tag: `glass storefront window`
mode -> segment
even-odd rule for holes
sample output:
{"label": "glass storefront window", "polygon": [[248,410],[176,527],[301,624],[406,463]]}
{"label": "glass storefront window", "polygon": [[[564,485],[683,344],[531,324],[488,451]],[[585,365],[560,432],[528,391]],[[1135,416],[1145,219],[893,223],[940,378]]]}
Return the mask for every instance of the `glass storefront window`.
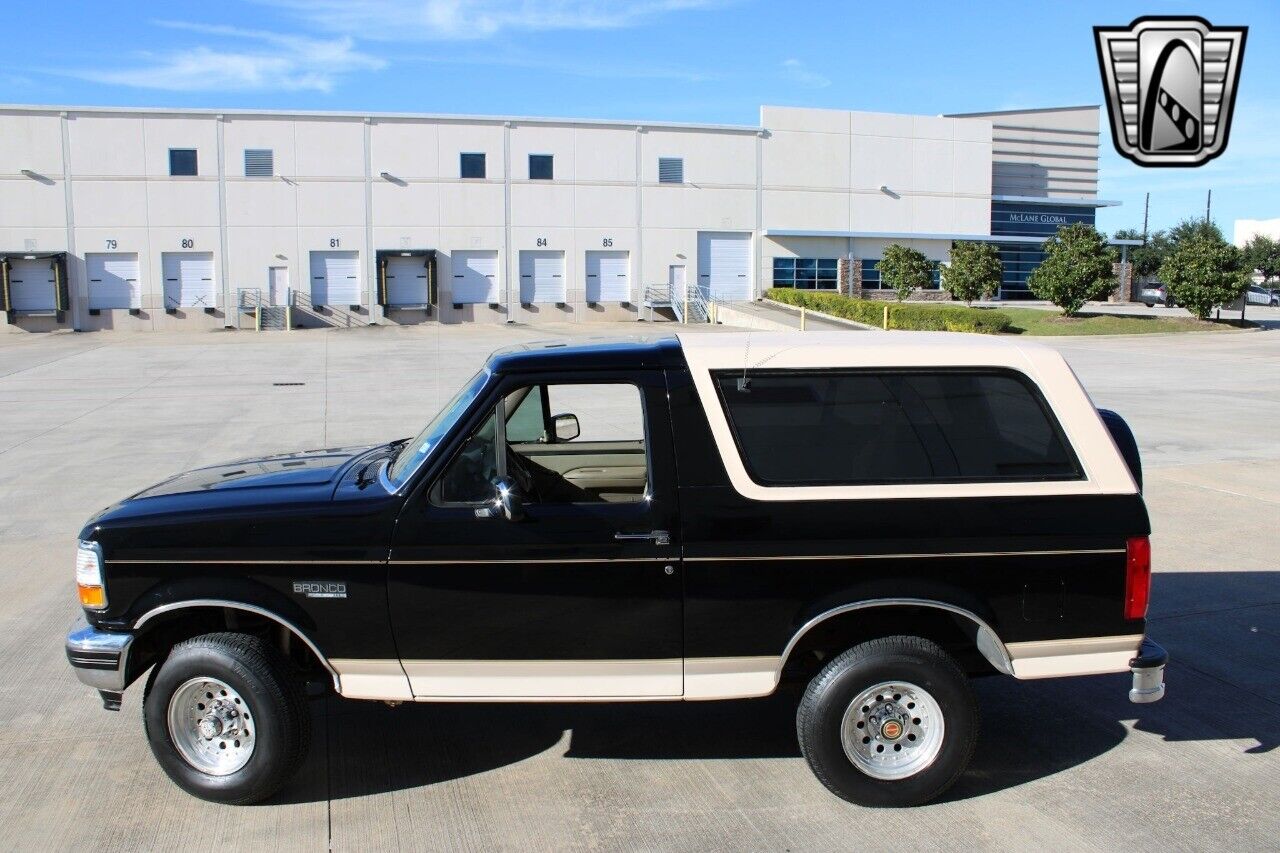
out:
{"label": "glass storefront window", "polygon": [[813,290],[836,290],[838,285],[838,258],[802,258],[774,257],[773,262],[773,286]]}
{"label": "glass storefront window", "polygon": [[[882,281],[878,267],[879,259],[861,259],[862,277],[862,289],[876,290],[889,288]],[[932,269],[930,284],[924,290],[937,290],[941,288],[940,261],[930,261]]]}

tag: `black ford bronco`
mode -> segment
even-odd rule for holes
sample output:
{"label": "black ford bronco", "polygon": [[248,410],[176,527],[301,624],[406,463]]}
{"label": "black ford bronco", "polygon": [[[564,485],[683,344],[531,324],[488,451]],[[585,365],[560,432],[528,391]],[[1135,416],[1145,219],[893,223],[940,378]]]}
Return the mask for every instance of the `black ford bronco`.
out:
{"label": "black ford bronco", "polygon": [[797,711],[798,744],[819,781],[839,796],[864,805],[897,806],[924,803],[956,781],[971,756],[979,721],[969,677],[995,673],[1022,679],[1132,671],[1135,703],[1162,697],[1165,651],[1144,637],[1151,555],[1136,444],[1121,418],[1096,409],[1062,358],[1049,348],[956,334],[754,333],[519,346],[497,352],[416,437],[371,447],[316,450],[251,459],[181,473],[100,512],[81,531],[75,572],[84,616],[66,639],[70,664],[113,710],[127,687],[147,671],[143,724],[156,759],[175,782],[196,796],[234,804],[262,801],[288,781],[308,748],[308,683],[347,698],[398,702],[707,700],[765,696],[785,682],[807,685]]}

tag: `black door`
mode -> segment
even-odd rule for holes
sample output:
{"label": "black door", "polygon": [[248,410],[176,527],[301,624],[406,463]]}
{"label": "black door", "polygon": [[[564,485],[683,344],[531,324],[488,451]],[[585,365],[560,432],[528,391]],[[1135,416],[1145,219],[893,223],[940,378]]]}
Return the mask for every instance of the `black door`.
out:
{"label": "black door", "polygon": [[[416,696],[617,696],[679,696],[682,691],[682,583],[677,536],[675,471],[664,374],[658,370],[507,377],[471,428],[470,436],[432,482],[420,484],[402,512],[393,541],[389,579],[390,610],[399,652]],[[497,505],[494,482],[506,476],[523,500],[523,518],[509,520]]]}

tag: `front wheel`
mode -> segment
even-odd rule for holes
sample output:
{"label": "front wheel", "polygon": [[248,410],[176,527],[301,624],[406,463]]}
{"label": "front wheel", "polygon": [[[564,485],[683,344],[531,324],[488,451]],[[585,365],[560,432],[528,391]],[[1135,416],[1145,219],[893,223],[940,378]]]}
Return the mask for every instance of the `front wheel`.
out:
{"label": "front wheel", "polygon": [[836,795],[863,806],[900,807],[926,803],[950,787],[964,770],[973,752],[978,726],[978,711],[968,679],[953,659],[936,644],[919,637],[893,636],[861,644],[834,658],[811,682],[798,708],[797,727],[800,749],[818,780]]}
{"label": "front wheel", "polygon": [[223,633],[200,636],[177,645],[151,675],[144,700],[144,726],[153,754],[168,776],[185,791],[203,799],[230,804],[249,804],[269,798],[293,775],[305,755],[309,740],[309,715],[301,685],[278,650],[259,639],[245,634]]}

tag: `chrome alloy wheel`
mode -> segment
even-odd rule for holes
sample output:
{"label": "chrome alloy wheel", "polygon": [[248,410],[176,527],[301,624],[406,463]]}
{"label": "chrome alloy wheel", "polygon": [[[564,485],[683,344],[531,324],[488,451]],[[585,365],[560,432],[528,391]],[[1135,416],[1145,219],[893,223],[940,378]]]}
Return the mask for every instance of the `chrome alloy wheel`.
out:
{"label": "chrome alloy wheel", "polygon": [[170,699],[167,716],[169,736],[177,751],[193,768],[212,776],[227,776],[243,768],[253,754],[256,726],[249,706],[233,688],[216,678],[195,678],[187,681],[175,690]]}
{"label": "chrome alloy wheel", "polygon": [[944,738],[944,720],[940,706],[928,692],[909,682],[895,681],[876,684],[858,694],[844,713],[841,725],[841,741],[847,757],[862,772],[876,779],[895,780],[907,778],[929,767],[938,757]]}

